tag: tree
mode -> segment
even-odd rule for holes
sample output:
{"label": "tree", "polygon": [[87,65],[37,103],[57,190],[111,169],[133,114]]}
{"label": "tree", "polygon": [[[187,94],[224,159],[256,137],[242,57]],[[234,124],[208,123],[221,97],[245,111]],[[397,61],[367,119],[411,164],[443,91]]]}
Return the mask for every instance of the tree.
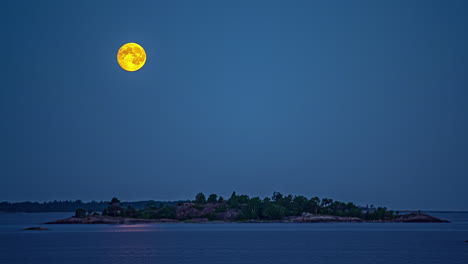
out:
{"label": "tree", "polygon": [[280,220],[284,218],[285,214],[285,208],[274,203],[270,203],[267,205],[265,205],[265,208],[262,213],[265,218],[273,220]]}
{"label": "tree", "polygon": [[195,203],[200,204],[206,204],[206,198],[204,194],[200,192],[200,193],[197,194],[195,198]]}
{"label": "tree", "polygon": [[118,198],[114,197],[113,199],[112,197],[110,204],[119,204],[120,202],[120,200]]}
{"label": "tree", "polygon": [[278,203],[282,200],[283,196],[282,194],[278,192],[274,192],[272,196],[271,200],[277,203]]}
{"label": "tree", "polygon": [[145,210],[156,210],[156,203],[153,201],[148,203],[145,205]]}
{"label": "tree", "polygon": [[104,208],[101,213],[103,215],[109,215],[109,213],[108,208]]}
{"label": "tree", "polygon": [[216,203],[217,201],[217,195],[215,194],[210,194],[207,201],[209,203]]}
{"label": "tree", "polygon": [[333,201],[332,199],[325,198],[323,199],[322,200],[321,207],[325,208],[329,206]]}
{"label": "tree", "polygon": [[136,217],[137,214],[137,210],[131,206],[128,206],[127,210],[126,211],[126,216],[133,218]]}
{"label": "tree", "polygon": [[322,200],[320,206],[321,211],[322,209],[322,213],[326,213],[326,214],[330,213],[328,207],[332,204],[333,200],[331,199],[325,198],[323,199]]}
{"label": "tree", "polygon": [[259,197],[255,197],[253,198],[248,200],[247,205],[243,207],[241,217],[245,219],[259,219],[260,217],[262,206],[262,201]]}
{"label": "tree", "polygon": [[248,195],[242,195],[238,196],[239,205],[240,204],[244,204],[248,203],[250,198],[249,197]]}
{"label": "tree", "polygon": [[160,208],[157,214],[156,213],[156,218],[175,218],[175,208],[173,207],[163,207],[161,210]]}
{"label": "tree", "polygon": [[320,209],[320,205],[321,201],[319,197],[316,196],[316,197],[311,198],[308,203],[308,209],[309,209],[311,213],[318,214]]}
{"label": "tree", "polygon": [[293,196],[292,195],[288,195],[284,197],[283,198],[280,202],[280,205],[286,208],[286,209],[290,209],[293,199]]}
{"label": "tree", "polygon": [[228,201],[229,204],[231,208],[238,208],[239,206],[238,196],[237,196],[235,191],[234,191],[231,196],[229,200]]}
{"label": "tree", "polygon": [[304,213],[306,206],[307,208],[308,199],[305,197],[301,195],[299,196],[295,196],[292,202],[291,207],[290,213],[294,215],[300,215],[303,211]]}
{"label": "tree", "polygon": [[223,203],[224,201],[224,199],[221,195],[218,200],[219,203]]}
{"label": "tree", "polygon": [[85,218],[87,214],[87,211],[86,210],[82,208],[79,208],[75,210],[75,217],[80,218]]}
{"label": "tree", "polygon": [[123,209],[120,205],[120,200],[114,197],[109,204],[108,211],[109,215],[111,215],[115,217],[118,215],[120,215],[122,213]]}

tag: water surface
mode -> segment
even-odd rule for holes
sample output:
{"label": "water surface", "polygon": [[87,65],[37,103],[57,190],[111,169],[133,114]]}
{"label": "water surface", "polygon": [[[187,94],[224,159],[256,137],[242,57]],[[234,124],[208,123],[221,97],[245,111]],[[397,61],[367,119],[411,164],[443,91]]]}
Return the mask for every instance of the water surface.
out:
{"label": "water surface", "polygon": [[[38,213],[36,214],[0,214],[0,263],[4,264],[107,263],[117,264],[164,263],[218,264],[223,263],[253,263],[257,264],[270,263],[432,263],[468,263],[468,236],[468,213],[433,213],[431,214],[454,222],[447,224],[368,223],[262,224],[244,224],[228,223],[206,224],[149,224],[127,225],[40,225],[45,222],[70,216],[72,213]],[[21,231],[21,229],[32,226],[43,226],[53,229],[49,231]]]}

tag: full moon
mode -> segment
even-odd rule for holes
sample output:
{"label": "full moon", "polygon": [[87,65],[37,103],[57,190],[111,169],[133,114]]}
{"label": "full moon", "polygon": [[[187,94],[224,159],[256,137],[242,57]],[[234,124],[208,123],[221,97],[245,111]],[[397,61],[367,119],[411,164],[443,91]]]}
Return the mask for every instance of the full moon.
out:
{"label": "full moon", "polygon": [[133,72],[138,70],[143,67],[146,61],[146,55],[145,51],[142,46],[136,43],[127,43],[122,46],[119,50],[117,54],[117,60],[122,69]]}

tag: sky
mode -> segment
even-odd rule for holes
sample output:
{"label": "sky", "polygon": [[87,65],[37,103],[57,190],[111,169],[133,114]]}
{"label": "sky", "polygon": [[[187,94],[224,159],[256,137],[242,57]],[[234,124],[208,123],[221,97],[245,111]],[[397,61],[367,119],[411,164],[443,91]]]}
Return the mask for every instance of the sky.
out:
{"label": "sky", "polygon": [[[115,196],[125,201],[189,199],[199,192],[229,196],[232,191],[253,196],[271,196],[273,191],[384,206],[394,209],[468,210],[468,103],[468,2],[463,0],[443,1],[402,1],[333,1],[5,1],[0,11],[2,61],[0,71],[0,201],[107,200]],[[138,72],[126,72],[119,67],[115,57],[120,46],[135,41],[147,51],[146,65]]]}

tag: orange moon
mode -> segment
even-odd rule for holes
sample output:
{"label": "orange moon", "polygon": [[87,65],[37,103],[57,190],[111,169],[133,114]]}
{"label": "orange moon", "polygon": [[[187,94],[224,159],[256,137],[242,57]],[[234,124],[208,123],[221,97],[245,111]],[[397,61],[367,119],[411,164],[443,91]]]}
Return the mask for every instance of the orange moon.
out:
{"label": "orange moon", "polygon": [[142,46],[136,43],[127,43],[122,46],[119,50],[117,54],[117,59],[118,63],[122,69],[132,72],[141,69],[144,65],[146,61],[146,53]]}

